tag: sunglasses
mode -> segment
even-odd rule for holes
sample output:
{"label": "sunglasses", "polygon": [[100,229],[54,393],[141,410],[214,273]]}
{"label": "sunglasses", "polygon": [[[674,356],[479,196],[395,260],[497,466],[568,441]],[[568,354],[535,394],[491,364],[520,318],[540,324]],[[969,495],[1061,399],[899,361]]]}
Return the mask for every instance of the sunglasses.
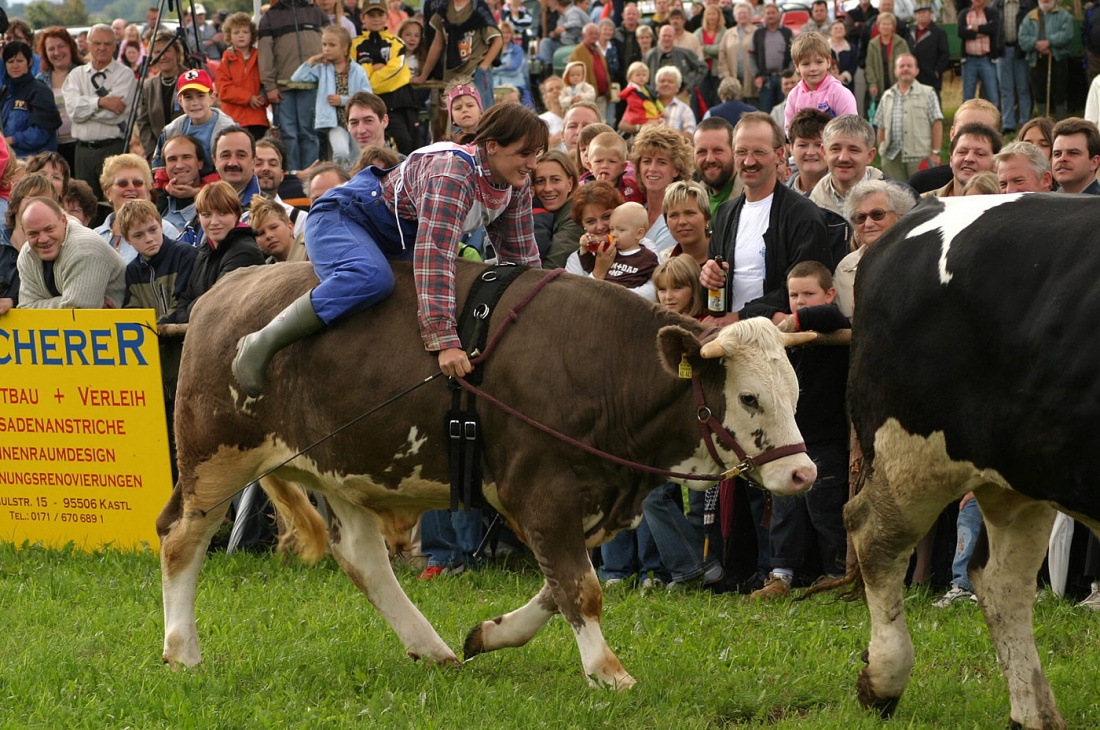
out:
{"label": "sunglasses", "polygon": [[857,226],[863,225],[869,217],[876,222],[880,222],[888,215],[893,212],[880,209],[875,209],[867,213],[862,212],[856,213],[853,217],[853,223]]}
{"label": "sunglasses", "polygon": [[123,179],[114,181],[114,186],[122,188],[132,187],[141,188],[145,186],[145,181],[141,179],[127,180]]}

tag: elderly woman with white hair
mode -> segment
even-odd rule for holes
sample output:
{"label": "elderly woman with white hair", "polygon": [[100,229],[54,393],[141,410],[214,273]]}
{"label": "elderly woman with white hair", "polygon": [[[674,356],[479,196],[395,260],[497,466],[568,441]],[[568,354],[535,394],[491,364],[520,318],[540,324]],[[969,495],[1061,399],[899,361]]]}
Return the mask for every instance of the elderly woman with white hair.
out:
{"label": "elderly woman with white hair", "polygon": [[854,250],[840,261],[834,274],[834,285],[836,289],[836,304],[844,315],[851,319],[854,311],[854,282],[858,265],[867,248],[875,242],[919,201],[912,190],[895,182],[886,180],[865,180],[854,186],[845,200],[845,217],[852,224],[854,232],[853,240]]}
{"label": "elderly woman with white hair", "polygon": [[690,107],[677,97],[683,82],[683,78],[679,69],[674,66],[664,66],[658,69],[654,79],[658,100],[664,109],[663,116],[666,124],[676,131],[684,135],[688,140],[692,140],[696,126],[696,118]]}

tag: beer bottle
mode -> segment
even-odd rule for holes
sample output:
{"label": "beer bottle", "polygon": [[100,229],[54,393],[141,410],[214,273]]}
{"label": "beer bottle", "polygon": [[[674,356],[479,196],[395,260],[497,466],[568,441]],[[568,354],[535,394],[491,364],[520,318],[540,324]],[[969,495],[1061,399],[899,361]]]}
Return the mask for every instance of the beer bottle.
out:
{"label": "beer bottle", "polygon": [[[708,312],[713,316],[720,317],[727,314],[726,289],[724,281],[723,285],[715,289],[708,289],[707,304]],[[715,256],[714,260],[721,268],[724,260],[722,256]]]}

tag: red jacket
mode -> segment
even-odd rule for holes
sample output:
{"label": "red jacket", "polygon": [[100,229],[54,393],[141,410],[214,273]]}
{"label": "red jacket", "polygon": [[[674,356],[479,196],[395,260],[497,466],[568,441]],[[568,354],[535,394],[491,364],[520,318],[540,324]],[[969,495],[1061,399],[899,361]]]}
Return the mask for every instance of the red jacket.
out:
{"label": "red jacket", "polygon": [[253,95],[262,95],[257,50],[253,50],[247,61],[235,49],[231,48],[223,53],[222,62],[215,72],[214,79],[216,90],[222,110],[241,126],[269,126],[265,108],[250,107],[249,100]]}

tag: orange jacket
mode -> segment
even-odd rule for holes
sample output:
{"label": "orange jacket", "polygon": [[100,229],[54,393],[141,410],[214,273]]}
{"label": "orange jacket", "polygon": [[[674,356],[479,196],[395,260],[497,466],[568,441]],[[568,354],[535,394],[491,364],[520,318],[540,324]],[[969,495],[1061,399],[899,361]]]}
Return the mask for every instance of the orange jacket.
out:
{"label": "orange jacket", "polygon": [[255,108],[249,105],[249,99],[255,95],[262,95],[258,62],[258,53],[255,48],[246,62],[235,49],[231,48],[223,53],[222,62],[215,72],[214,79],[216,90],[222,110],[241,126],[269,126],[265,108]]}

